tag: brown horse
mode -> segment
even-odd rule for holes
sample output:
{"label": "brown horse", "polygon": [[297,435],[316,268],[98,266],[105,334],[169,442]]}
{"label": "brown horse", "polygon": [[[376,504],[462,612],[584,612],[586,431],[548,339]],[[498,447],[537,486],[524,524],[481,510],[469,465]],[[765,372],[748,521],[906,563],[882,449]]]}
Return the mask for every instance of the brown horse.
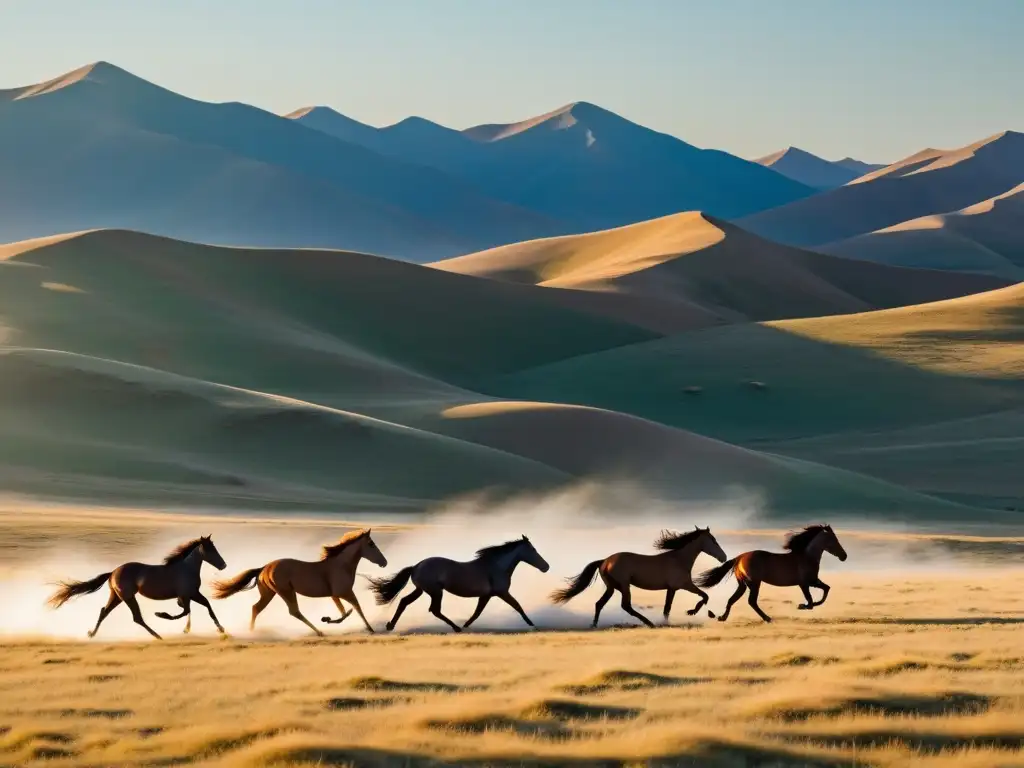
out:
{"label": "brown horse", "polygon": [[[758,550],[744,553],[700,575],[696,581],[700,587],[711,587],[717,585],[730,573],[735,573],[739,586],[730,598],[722,615],[718,617],[721,622],[727,620],[732,606],[749,587],[749,605],[766,623],[772,620],[758,605],[757,600],[762,583],[778,586],[799,586],[807,602],[797,606],[803,610],[809,610],[824,603],[830,591],[830,586],[819,579],[819,571],[822,554],[827,551],[842,561],[847,560],[847,554],[830,525],[812,525],[797,533],[790,534],[784,544],[785,553],[774,553]],[[810,587],[820,588],[823,592],[821,600],[814,602]]]}
{"label": "brown horse", "polygon": [[105,583],[109,583],[110,593],[107,603],[100,611],[95,627],[87,635],[93,637],[106,617],[123,601],[128,607],[135,622],[147,630],[152,636],[161,639],[160,635],[147,625],[141,613],[136,594],[154,600],[177,600],[183,612],[175,617],[161,611],[155,615],[165,619],[177,619],[188,615],[185,632],[190,631],[191,623],[190,603],[195,602],[206,607],[219,632],[225,633],[208,600],[199,590],[201,584],[200,573],[201,563],[205,561],[222,571],[226,564],[208,535],[182,544],[164,559],[163,564],[157,565],[130,562],[85,582],[71,581],[60,582],[59,589],[47,600],[53,608],[58,608],[73,597],[97,592]]}
{"label": "brown horse", "polygon": [[344,609],[341,599],[351,604],[370,632],[374,631],[364,615],[352,589],[359,561],[364,558],[381,567],[387,566],[387,560],[370,536],[371,530],[349,532],[335,544],[323,546],[321,560],[313,562],[290,559],[280,559],[242,573],[230,580],[214,582],[214,595],[218,600],[258,585],[260,597],[252,608],[250,631],[254,629],[257,616],[266,608],[276,595],[280,595],[287,605],[290,614],[305,624],[319,636],[324,634],[306,619],[299,609],[297,595],[317,598],[330,597],[341,614],[340,618],[322,617],[322,623],[342,623],[352,612]]}
{"label": "brown horse", "polygon": [[700,553],[706,553],[722,562],[726,561],[726,555],[708,528],[696,529],[684,534],[664,530],[654,546],[663,552],[657,555],[646,555],[629,552],[620,552],[590,563],[577,576],[567,579],[568,586],[551,594],[551,600],[557,604],[565,604],[587,589],[599,572],[606,587],[604,594],[596,601],[592,628],[597,626],[601,611],[616,590],[622,592],[622,609],[649,626],[654,626],[652,622],[633,608],[631,600],[631,585],[645,590],[666,591],[664,618],[668,622],[675,593],[679,588],[697,595],[701,598],[694,608],[688,611],[688,615],[695,615],[708,600],[708,595],[695,585],[691,575],[693,564]]}
{"label": "brown horse", "polygon": [[447,591],[457,596],[479,598],[475,611],[462,627],[468,627],[478,618],[492,597],[497,596],[515,610],[530,627],[535,626],[509,591],[513,573],[519,562],[525,562],[542,572],[548,572],[549,566],[525,535],[521,538],[478,550],[473,561],[459,562],[439,557],[428,558],[402,570],[390,578],[370,579],[379,606],[391,603],[411,579],[415,589],[402,599],[392,619],[386,625],[387,630],[393,630],[404,610],[425,592],[430,598],[430,613],[445,622],[457,633],[462,629],[441,612],[443,591]]}

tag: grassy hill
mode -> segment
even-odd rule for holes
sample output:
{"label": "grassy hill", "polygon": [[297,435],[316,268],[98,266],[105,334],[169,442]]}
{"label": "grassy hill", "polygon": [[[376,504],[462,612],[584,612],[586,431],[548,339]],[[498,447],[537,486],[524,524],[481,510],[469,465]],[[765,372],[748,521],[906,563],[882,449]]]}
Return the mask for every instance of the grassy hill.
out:
{"label": "grassy hill", "polygon": [[[762,498],[766,512],[789,515],[829,509],[857,515],[905,510],[946,520],[964,516],[964,509],[895,485],[808,461],[731,445],[705,436],[729,430],[740,440],[768,424],[755,410],[780,397],[809,401],[808,387],[789,394],[738,389],[712,420],[681,419],[678,408],[713,402],[713,397],[687,395],[674,383],[673,402],[657,390],[681,369],[655,351],[689,339],[718,339],[701,354],[722,356],[717,373],[707,357],[700,375],[735,378],[724,359],[767,362],[773,351],[761,343],[731,349],[720,341],[759,332],[813,348],[821,343],[767,326],[744,324],[667,338],[622,314],[619,294],[489,280],[357,253],[202,246],[125,231],[96,231],[0,247],[0,480],[8,490],[120,502],[249,507],[292,505],[321,509],[413,510],[443,498],[472,491],[540,491],[593,477],[635,483],[670,499],[719,500],[737,492]],[[921,398],[918,378],[893,385],[895,398],[913,397],[938,409],[979,393],[993,409],[1012,399],[1011,384],[969,383],[970,392],[934,391]],[[834,419],[823,393],[816,415],[783,431],[792,414],[774,404],[775,435],[816,436]],[[603,392],[626,393],[613,409],[579,408],[562,403],[592,402]],[[790,375],[830,367],[796,349]],[[554,393],[568,381],[562,397],[525,397],[527,391]],[[751,401],[746,416],[736,406],[744,397]],[[574,372],[560,383],[558,370]]]}

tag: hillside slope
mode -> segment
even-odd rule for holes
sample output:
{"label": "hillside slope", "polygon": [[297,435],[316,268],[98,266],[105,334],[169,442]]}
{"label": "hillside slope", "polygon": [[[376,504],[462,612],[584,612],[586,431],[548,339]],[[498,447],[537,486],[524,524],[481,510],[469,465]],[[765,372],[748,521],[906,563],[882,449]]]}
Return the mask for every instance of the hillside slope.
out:
{"label": "hillside slope", "polygon": [[816,246],[843,240],[924,216],[955,211],[1005,193],[1024,181],[1024,134],[1008,131],[955,150],[925,150],[896,163],[863,176],[844,186],[770,210],[742,218],[736,223],[753,232],[777,241],[800,246]]}
{"label": "hillside slope", "polygon": [[1024,281],[1024,182],[1008,192],[952,213],[918,218],[864,235],[824,246],[818,250],[835,255],[909,267],[922,267],[960,272],[989,274],[1013,281]]}
{"label": "hillside slope", "polygon": [[[675,302],[693,322],[688,329],[743,320],[763,320],[840,314],[932,301],[1002,287],[1010,281],[944,274],[937,271],[885,268],[875,264],[835,258],[775,244],[699,212],[690,212],[605,231],[518,243],[433,264],[438,269],[511,282],[641,297],[649,301]],[[712,316],[721,322],[707,322]]]}

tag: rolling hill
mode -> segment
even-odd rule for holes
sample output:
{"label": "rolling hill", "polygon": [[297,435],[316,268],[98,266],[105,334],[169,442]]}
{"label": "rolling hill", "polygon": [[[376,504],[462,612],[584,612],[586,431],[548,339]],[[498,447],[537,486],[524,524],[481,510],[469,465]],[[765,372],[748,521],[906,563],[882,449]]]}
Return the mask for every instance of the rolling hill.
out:
{"label": "rolling hill", "polygon": [[753,232],[777,241],[799,246],[818,246],[858,236],[920,217],[955,211],[1005,193],[1024,181],[1024,134],[1008,131],[955,150],[925,150],[899,162],[863,176],[844,186],[770,210],[744,217],[736,223]]}
{"label": "rolling hill", "polygon": [[[814,318],[706,329],[571,359],[493,380],[487,391],[507,397],[583,404],[626,413],[742,445],[833,464],[899,482],[924,492],[949,493],[954,487],[959,497],[999,504],[1015,487],[1017,446],[1005,433],[1005,423],[1018,423],[1024,395],[1024,286],[1019,285],[941,302],[844,316]],[[870,455],[852,449],[863,444],[891,450]],[[987,458],[992,462],[987,472],[972,474]],[[942,443],[958,443],[958,450],[942,453]]]}
{"label": "rolling hill", "polygon": [[626,477],[672,499],[720,499],[723,493],[759,493],[767,513],[789,515],[827,508],[852,514],[906,510],[937,518],[964,516],[962,508],[876,480],[808,462],[744,449],[618,412],[482,396],[477,387],[621,348],[643,350],[658,334],[562,300],[586,292],[504,283],[356,253],[201,246],[133,232],[95,231],[0,248],[0,443],[0,481],[7,490],[111,503],[400,511],[412,511],[441,498],[482,489],[543,491],[578,479]]}
{"label": "rolling hill", "polygon": [[864,235],[824,246],[818,250],[836,255],[896,265],[995,275],[1011,281],[1024,281],[1024,182],[1008,192],[952,213],[917,218]]}
{"label": "rolling hill", "polygon": [[770,242],[702,213],[690,212],[605,231],[518,243],[433,264],[437,269],[512,282],[636,297],[663,308],[674,304],[680,321],[673,330],[685,330],[731,322],[840,314],[932,301],[1002,287],[1010,281],[953,276],[937,271],[882,268],[878,265],[825,256]]}
{"label": "rolling hill", "polygon": [[864,173],[855,171],[853,167],[826,160],[796,147],[790,147],[754,160],[756,162],[798,182],[817,189],[831,189],[844,185]]}
{"label": "rolling hill", "polygon": [[812,194],[811,189],[753,163],[720,151],[700,149],[668,135],[650,130],[593,104],[578,102],[518,123],[478,126],[459,132],[416,117],[395,125],[377,130],[325,109],[300,110],[292,115],[301,123],[389,155],[431,166],[467,180],[491,196],[566,223],[571,231],[580,232],[623,225],[696,208],[727,219],[775,206]]}
{"label": "rolling hill", "polygon": [[9,241],[93,228],[131,228],[188,239],[236,245],[339,247],[423,260],[566,230],[560,224],[533,212],[486,196],[473,186],[434,169],[388,157],[239,102],[213,105],[183,97],[102,61],[46,83],[8,92],[0,106],[0,240]]}

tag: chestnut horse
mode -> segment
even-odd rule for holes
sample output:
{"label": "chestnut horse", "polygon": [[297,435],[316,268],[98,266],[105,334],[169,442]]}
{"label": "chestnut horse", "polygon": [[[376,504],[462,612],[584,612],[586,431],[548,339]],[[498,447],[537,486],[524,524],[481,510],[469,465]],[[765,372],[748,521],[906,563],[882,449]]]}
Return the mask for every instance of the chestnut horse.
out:
{"label": "chestnut horse", "polygon": [[[847,560],[847,554],[830,525],[811,525],[797,533],[790,534],[784,544],[785,553],[775,553],[759,550],[746,552],[700,575],[695,582],[701,587],[717,586],[729,573],[734,573],[738,582],[737,589],[729,599],[720,621],[727,620],[732,606],[750,588],[748,603],[764,621],[770,623],[772,619],[757,605],[761,583],[777,586],[799,586],[807,602],[797,606],[803,610],[809,610],[824,603],[831,588],[818,577],[822,552],[828,552],[842,561]],[[823,590],[822,600],[815,602],[810,591],[811,586]],[[714,614],[709,611],[709,616],[714,618]]]}
{"label": "chestnut horse", "polygon": [[668,621],[675,593],[679,588],[697,595],[701,599],[687,614],[694,615],[708,602],[708,595],[694,584],[691,573],[693,564],[700,553],[706,553],[722,562],[726,561],[726,555],[708,528],[697,529],[683,534],[665,530],[653,546],[663,552],[654,556],[627,552],[620,552],[590,563],[577,576],[567,579],[568,586],[551,594],[551,600],[557,604],[566,603],[587,589],[599,572],[606,587],[604,594],[596,601],[592,628],[597,626],[601,611],[616,590],[622,592],[622,609],[652,628],[653,623],[633,608],[631,600],[631,585],[645,590],[666,591],[663,618]]}
{"label": "chestnut horse", "polygon": [[93,638],[106,617],[123,601],[128,607],[135,622],[144,628],[155,638],[161,639],[160,635],[147,625],[141,613],[136,594],[154,600],[177,600],[183,612],[175,617],[160,611],[156,616],[167,619],[177,619],[187,615],[186,634],[191,628],[190,602],[196,602],[205,607],[220,633],[225,633],[207,599],[199,590],[201,585],[200,568],[204,561],[223,571],[226,564],[208,535],[182,544],[167,556],[160,565],[130,562],[85,582],[73,581],[60,582],[59,589],[47,600],[53,608],[58,608],[75,596],[94,593],[108,583],[111,590],[106,605],[101,609],[95,627],[87,635]]}
{"label": "chestnut horse", "polygon": [[321,560],[312,562],[293,559],[279,559],[244,572],[230,580],[214,582],[214,594],[217,599],[223,599],[242,591],[258,586],[260,596],[252,608],[250,631],[254,629],[257,616],[266,608],[276,595],[280,595],[287,605],[289,613],[322,637],[322,632],[306,619],[299,609],[297,595],[317,598],[330,597],[341,614],[340,618],[322,617],[322,623],[342,623],[352,612],[344,609],[341,599],[351,604],[370,632],[374,631],[364,615],[352,589],[359,561],[364,558],[381,567],[387,566],[387,560],[370,536],[371,530],[349,532],[335,544],[323,546]]}
{"label": "chestnut horse", "polygon": [[415,589],[402,599],[393,617],[386,625],[387,630],[392,630],[407,607],[425,593],[430,597],[430,613],[445,622],[457,633],[462,629],[441,612],[442,595],[445,590],[457,596],[479,598],[475,611],[462,627],[468,627],[478,618],[492,597],[497,596],[515,610],[530,627],[535,626],[509,591],[513,573],[519,562],[525,562],[542,572],[548,572],[549,566],[525,535],[521,538],[478,550],[473,561],[459,562],[439,557],[428,558],[402,570],[390,578],[369,579],[379,605],[391,603],[411,579]]}

